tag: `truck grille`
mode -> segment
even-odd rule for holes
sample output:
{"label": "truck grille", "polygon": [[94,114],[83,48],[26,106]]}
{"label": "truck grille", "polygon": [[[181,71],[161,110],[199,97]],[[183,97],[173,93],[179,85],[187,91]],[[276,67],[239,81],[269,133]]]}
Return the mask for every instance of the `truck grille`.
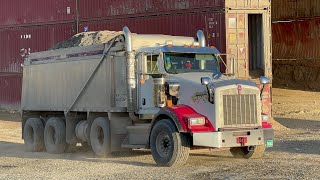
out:
{"label": "truck grille", "polygon": [[257,124],[257,101],[256,97],[258,97],[254,94],[248,94],[246,95],[223,95],[223,105],[224,123],[224,127],[231,127],[248,126],[252,126]]}

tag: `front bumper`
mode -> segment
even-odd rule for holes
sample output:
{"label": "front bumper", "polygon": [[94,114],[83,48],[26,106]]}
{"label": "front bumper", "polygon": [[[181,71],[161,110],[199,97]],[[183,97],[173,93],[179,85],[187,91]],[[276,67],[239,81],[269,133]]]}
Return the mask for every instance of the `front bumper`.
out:
{"label": "front bumper", "polygon": [[[210,147],[217,148],[235,147],[248,146],[262,145],[264,144],[268,147],[272,147],[273,145],[274,133],[273,129],[268,129],[246,130],[233,131],[211,132],[200,133],[196,133],[192,134],[193,138],[193,145],[196,146]],[[246,139],[245,143],[239,143],[239,138]]]}

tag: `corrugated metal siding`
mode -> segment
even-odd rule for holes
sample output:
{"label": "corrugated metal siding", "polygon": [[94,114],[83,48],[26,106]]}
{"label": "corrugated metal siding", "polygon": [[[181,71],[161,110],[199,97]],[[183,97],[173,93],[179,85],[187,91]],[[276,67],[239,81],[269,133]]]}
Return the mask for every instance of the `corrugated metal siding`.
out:
{"label": "corrugated metal siding", "polygon": [[320,0],[272,0],[272,17],[273,21],[284,20],[302,19],[320,17],[320,7],[319,9],[320,4]]}
{"label": "corrugated metal siding", "polygon": [[79,15],[80,19],[87,19],[109,17],[125,15],[133,15],[138,16],[156,13],[156,14],[165,12],[168,13],[172,12],[179,13],[179,11],[188,10],[198,9],[203,8],[217,9],[219,10],[223,9],[224,5],[224,0],[138,0],[140,1],[132,0],[94,0],[96,1],[88,0],[80,0],[79,3]]}
{"label": "corrugated metal siding", "polygon": [[3,109],[19,109],[21,96],[22,82],[22,74],[6,73],[0,73],[0,108]]}
{"label": "corrugated metal siding", "polygon": [[121,31],[124,26],[128,26],[132,32],[139,33],[163,34],[174,35],[187,36],[191,36],[195,37],[197,30],[203,30],[207,38],[209,45],[213,45],[219,48],[222,53],[225,53],[225,13],[210,13],[192,12],[194,13],[172,15],[152,16],[142,18],[120,19],[98,21],[82,22],[80,25],[80,31],[87,27],[88,27],[89,31],[106,30],[106,29],[110,30]]}
{"label": "corrugated metal siding", "polygon": [[0,27],[9,26],[19,25],[40,23],[57,22],[71,20],[75,20],[76,16],[76,0],[51,0],[47,1],[41,0],[2,0],[0,8]]}
{"label": "corrugated metal siding", "polygon": [[320,36],[320,20],[305,20],[307,21],[283,22],[273,23],[272,27],[273,39],[273,59],[320,59],[320,52],[319,48]]}
{"label": "corrugated metal siding", "polygon": [[0,29],[0,72],[22,72],[21,64],[23,63],[25,56],[32,52],[44,51],[52,47],[57,43],[65,40],[69,38],[75,34],[75,24],[59,24],[55,25],[37,26],[20,28],[4,29]]}

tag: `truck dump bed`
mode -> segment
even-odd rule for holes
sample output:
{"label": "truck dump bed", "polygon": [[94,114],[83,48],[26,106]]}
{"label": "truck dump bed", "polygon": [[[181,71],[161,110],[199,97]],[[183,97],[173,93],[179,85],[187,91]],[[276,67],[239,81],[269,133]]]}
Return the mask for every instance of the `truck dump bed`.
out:
{"label": "truck dump bed", "polygon": [[[88,46],[65,48],[30,54],[24,64],[23,77],[22,100],[21,105],[22,111],[62,111],[67,112],[71,111],[94,112],[127,112],[127,70],[128,62],[127,64],[126,44],[124,35],[110,31],[104,31],[112,33],[110,36],[104,36],[111,40],[104,44],[98,44]],[[186,44],[193,44],[196,38],[190,37],[159,35],[132,34],[132,50],[138,53],[140,49],[151,47],[158,47],[165,44],[170,40],[175,45],[182,46]],[[71,41],[66,41],[66,45],[74,46],[74,42],[71,37]],[[81,44],[82,40],[76,40],[79,46],[88,44]],[[95,44],[95,41],[89,41],[89,44]],[[66,46],[60,44],[58,48]],[[111,43],[113,46],[109,49]]]}
{"label": "truck dump bed", "polygon": [[60,49],[31,54],[25,62],[24,69],[22,99],[22,110],[57,111],[85,111],[97,112],[126,111],[126,93],[125,89],[126,77],[125,61],[126,62],[125,56],[109,56],[113,52],[124,51],[124,43],[118,42],[115,46],[110,49],[110,53],[104,57],[105,50],[109,47],[110,42],[106,44]]}

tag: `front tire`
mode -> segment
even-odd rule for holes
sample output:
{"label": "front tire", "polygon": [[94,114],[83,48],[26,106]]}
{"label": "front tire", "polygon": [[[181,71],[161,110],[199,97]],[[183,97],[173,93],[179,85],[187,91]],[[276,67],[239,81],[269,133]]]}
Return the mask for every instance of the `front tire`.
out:
{"label": "front tire", "polygon": [[171,120],[165,119],[166,120],[161,120],[155,124],[155,125],[152,129],[150,137],[150,146],[153,158],[158,165],[165,166],[177,166],[185,164],[189,157],[190,143],[188,136],[184,134],[178,132],[175,125]]}
{"label": "front tire", "polygon": [[254,159],[261,158],[263,155],[265,151],[265,145],[256,145],[258,146],[253,146],[253,149],[249,151],[248,147],[235,147],[230,149],[230,151],[235,158],[239,158]]}
{"label": "front tire", "polygon": [[33,152],[39,152],[44,150],[44,127],[42,121],[38,118],[29,118],[26,122],[24,128],[23,134],[26,151]]}
{"label": "front tire", "polygon": [[93,121],[90,132],[90,141],[92,149],[98,157],[107,157],[111,152],[111,142],[110,127],[110,123],[109,119],[105,119],[105,118],[100,117],[98,118],[97,118]]}
{"label": "front tire", "polygon": [[47,152],[53,154],[60,154],[65,152],[67,146],[66,139],[66,129],[64,121],[62,119],[55,117],[50,117],[45,126],[45,131],[44,135],[45,145]]}

